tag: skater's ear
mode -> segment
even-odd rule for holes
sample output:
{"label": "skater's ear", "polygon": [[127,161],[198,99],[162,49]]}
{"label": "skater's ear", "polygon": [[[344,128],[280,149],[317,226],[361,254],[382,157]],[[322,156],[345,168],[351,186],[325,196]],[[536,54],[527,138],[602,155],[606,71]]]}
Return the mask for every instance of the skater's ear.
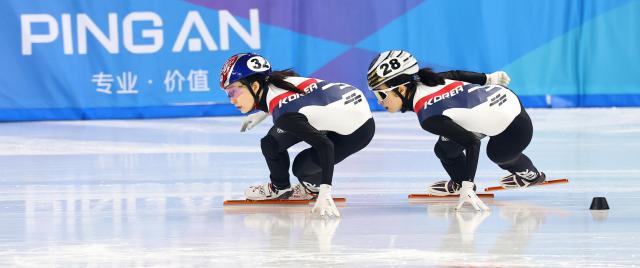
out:
{"label": "skater's ear", "polygon": [[407,89],[406,85],[402,84],[404,85],[400,85],[398,88],[398,90],[401,94],[406,96],[406,93]]}
{"label": "skater's ear", "polygon": [[258,81],[254,81],[251,83],[251,87],[250,90],[251,90],[255,93],[257,93],[259,91],[260,87],[260,83]]}

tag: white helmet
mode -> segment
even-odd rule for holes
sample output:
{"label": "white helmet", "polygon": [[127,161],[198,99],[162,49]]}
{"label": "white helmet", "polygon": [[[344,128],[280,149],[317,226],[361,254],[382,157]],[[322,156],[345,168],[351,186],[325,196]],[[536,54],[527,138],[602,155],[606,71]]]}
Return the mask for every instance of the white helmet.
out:
{"label": "white helmet", "polygon": [[379,54],[370,64],[367,77],[368,85],[371,90],[376,90],[377,87],[402,74],[413,75],[419,72],[419,67],[416,59],[408,52],[400,50],[391,50],[389,51],[385,51]]}

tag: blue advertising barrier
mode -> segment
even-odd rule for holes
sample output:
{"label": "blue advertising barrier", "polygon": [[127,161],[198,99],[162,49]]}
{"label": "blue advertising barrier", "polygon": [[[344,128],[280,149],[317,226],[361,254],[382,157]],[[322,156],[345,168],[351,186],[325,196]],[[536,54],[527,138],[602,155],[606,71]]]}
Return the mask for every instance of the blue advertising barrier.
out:
{"label": "blue advertising barrier", "polygon": [[[140,1],[7,0],[0,2],[0,103],[0,121],[210,116],[239,114],[219,88],[219,70],[227,57],[240,52],[252,51],[266,56],[275,69],[293,68],[302,75],[348,83],[365,90],[367,66],[378,52],[391,49],[404,49],[415,55],[423,66],[429,66],[438,71],[458,69],[482,72],[507,71],[512,78],[511,88],[519,94],[527,107],[599,107],[640,105],[640,89],[635,81],[640,74],[640,0],[618,0],[596,1],[564,0],[515,1],[505,0],[411,0],[395,1],[377,0],[271,1],[267,0],[223,1],[188,0]],[[378,109],[372,95],[367,93],[373,108]]]}

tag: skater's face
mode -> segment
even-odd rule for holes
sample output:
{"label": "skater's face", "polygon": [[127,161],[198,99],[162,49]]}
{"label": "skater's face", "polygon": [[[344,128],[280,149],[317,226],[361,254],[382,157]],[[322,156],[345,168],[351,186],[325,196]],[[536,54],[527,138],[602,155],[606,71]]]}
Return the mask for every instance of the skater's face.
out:
{"label": "skater's face", "polygon": [[378,103],[382,106],[389,112],[394,113],[398,111],[402,108],[402,99],[398,96],[397,92],[392,89],[396,89],[402,94],[406,93],[406,89],[405,85],[401,85],[398,87],[390,88],[384,84],[377,88],[378,90],[374,91],[374,95],[378,98]]}
{"label": "skater's face", "polygon": [[259,82],[253,82],[250,89],[240,82],[238,81],[231,84],[224,89],[227,94],[229,98],[231,103],[242,113],[247,113],[251,111],[255,106],[255,102],[253,97],[249,90],[253,90],[255,93],[259,88]]}

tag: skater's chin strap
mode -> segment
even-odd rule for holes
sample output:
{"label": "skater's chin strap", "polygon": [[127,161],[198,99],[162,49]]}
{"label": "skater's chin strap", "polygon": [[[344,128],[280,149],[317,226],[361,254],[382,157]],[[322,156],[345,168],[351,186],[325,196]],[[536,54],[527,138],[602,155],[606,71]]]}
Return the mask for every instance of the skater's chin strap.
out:
{"label": "skater's chin strap", "polygon": [[268,107],[266,101],[267,94],[266,94],[268,90],[268,76],[265,80],[260,80],[254,81],[259,83],[259,88],[256,93],[252,89],[251,84],[247,81],[241,81],[241,83],[247,87],[254,100],[254,106],[251,110],[258,109],[268,113]]}
{"label": "skater's chin strap", "polygon": [[416,82],[413,82],[406,85],[405,95],[401,94],[398,88],[393,89],[393,90],[400,98],[402,102],[402,106],[401,111],[403,113],[407,111],[413,111],[413,101],[412,101],[415,95],[417,86]]}

